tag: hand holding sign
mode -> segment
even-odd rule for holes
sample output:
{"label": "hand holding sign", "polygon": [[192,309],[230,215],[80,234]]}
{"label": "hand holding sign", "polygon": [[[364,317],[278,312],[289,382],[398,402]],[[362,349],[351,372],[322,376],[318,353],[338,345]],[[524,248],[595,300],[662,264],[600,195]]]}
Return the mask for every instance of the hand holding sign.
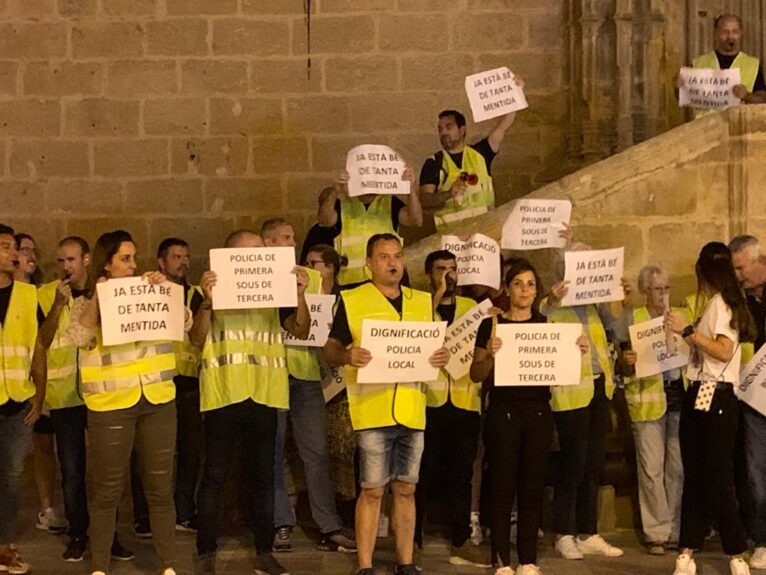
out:
{"label": "hand holding sign", "polygon": [[562,248],[566,246],[567,240],[565,232],[569,231],[568,224],[570,220],[572,205],[568,200],[552,200],[522,199],[514,202],[514,206],[503,227],[501,244],[504,249],[523,250],[531,250],[545,248]]}
{"label": "hand holding sign", "polygon": [[496,241],[481,234],[474,234],[464,241],[459,236],[442,236],[442,249],[447,250],[456,255],[458,268],[457,273],[457,285],[484,285],[496,289],[500,286],[500,248]]}
{"label": "hand holding sign", "polygon": [[409,194],[411,189],[411,183],[414,178],[414,174],[411,169],[407,172],[407,166],[396,151],[387,146],[379,145],[362,145],[349,150],[346,161],[346,168],[349,175],[348,186],[348,196],[354,197],[366,194]]}
{"label": "hand holding sign", "polygon": [[506,66],[468,76],[465,80],[465,88],[472,110],[474,121],[479,122],[514,112],[528,107],[523,90],[524,81],[518,81],[512,72]]}
{"label": "hand holding sign", "polygon": [[569,282],[568,288],[561,300],[561,306],[571,306],[614,301],[620,301],[624,299],[624,285],[622,280],[624,259],[624,247],[607,250],[571,251],[565,252],[565,281]]}
{"label": "hand holding sign", "polygon": [[[700,109],[722,110],[734,106],[739,105],[741,96],[737,96],[734,89],[741,86],[741,73],[738,67],[722,70],[707,68],[696,68],[682,67],[679,76],[679,107],[687,106]],[[735,90],[741,94],[741,90]]]}

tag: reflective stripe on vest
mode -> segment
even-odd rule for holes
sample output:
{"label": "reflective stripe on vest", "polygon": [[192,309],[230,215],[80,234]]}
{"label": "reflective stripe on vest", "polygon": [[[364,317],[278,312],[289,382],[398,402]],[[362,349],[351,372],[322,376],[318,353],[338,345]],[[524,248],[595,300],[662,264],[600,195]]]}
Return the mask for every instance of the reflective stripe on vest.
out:
{"label": "reflective stripe on vest", "polygon": [[14,281],[4,323],[0,327],[0,405],[5,404],[9,399],[18,402],[25,401],[34,395],[35,388],[30,379],[31,362],[38,330],[37,315],[38,298],[36,288],[32,285]]}
{"label": "reflective stripe on vest", "polygon": [[85,403],[92,411],[109,411],[131,407],[139,401],[142,395],[153,404],[167,403],[175,398],[175,386],[172,379],[176,373],[174,347],[173,342],[166,341],[156,342],[139,342],[110,346],[104,346],[99,332],[96,345],[93,349],[81,349],[79,356],[81,384]]}
{"label": "reflective stripe on vest", "polygon": [[384,233],[390,233],[396,235],[396,231],[392,228],[392,195],[378,195],[366,208],[362,201],[357,198],[346,197],[340,200],[341,233],[335,238],[335,248],[341,257],[345,257],[348,261],[347,265],[341,267],[337,280],[339,285],[345,285],[362,282],[370,278],[366,265],[366,245],[369,238],[375,234]]}
{"label": "reflective stripe on vest", "polygon": [[[184,332],[184,341],[178,341],[174,342],[174,349],[176,357],[176,369],[178,375],[194,378],[198,378],[199,370],[199,362],[200,350],[190,342],[188,333]],[[189,286],[187,293],[186,304],[186,308],[190,309],[194,295],[201,292],[199,286]]]}
{"label": "reflective stripe on vest", "polygon": [[[321,377],[317,352],[317,348],[298,346],[288,346],[286,348],[287,366],[290,375],[297,379],[307,381],[320,381]],[[321,294],[322,286],[322,278],[319,272],[310,268],[304,268],[310,280],[305,293],[310,294]]]}
{"label": "reflective stripe on vest", "polygon": [[[631,420],[637,422],[655,421],[661,418],[667,410],[667,401],[665,392],[663,375],[659,374],[642,378],[629,377],[625,379],[625,395]],[[633,321],[635,325],[652,319],[648,310],[645,306],[633,310]],[[688,310],[674,307],[672,311],[686,314]]]}
{"label": "reflective stripe on vest", "polygon": [[[350,414],[352,425],[355,430],[392,426],[400,424],[409,428],[421,430],[425,428],[425,415],[426,401],[422,383],[381,384],[360,384],[356,383],[358,369],[345,365],[344,371],[347,387]],[[353,340],[352,346],[361,346],[362,323],[363,319],[374,319],[394,321],[432,321],[431,297],[428,293],[403,287],[403,304],[401,317],[381,292],[370,282],[356,288],[340,292],[347,314],[348,324]]]}
{"label": "reflective stripe on vest", "polygon": [[201,411],[207,411],[220,408],[250,399],[259,404],[284,409],[289,408],[289,389],[285,350],[281,335],[278,309],[253,309],[249,310],[219,310],[213,312],[210,329],[202,353],[200,377]]}
{"label": "reflective stripe on vest", "polygon": [[[557,386],[551,388],[552,397],[551,406],[553,411],[568,411],[588,406],[594,395],[594,379],[591,364],[591,356],[592,350],[589,349],[582,357],[581,368],[581,383],[573,386]],[[591,341],[595,347],[605,380],[605,388],[607,397],[611,400],[615,387],[613,377],[613,369],[609,355],[608,344],[604,328],[595,305],[586,305],[587,322],[584,327],[588,330]],[[572,307],[558,307],[549,313],[548,320],[553,323],[582,323]]]}
{"label": "reflective stripe on vest", "polygon": [[[47,377],[45,405],[49,409],[58,409],[78,406],[85,403],[78,388],[77,373],[78,349],[65,334],[70,324],[70,310],[74,300],[70,298],[69,302],[61,309],[56,333],[47,353]],[[53,305],[56,295],[56,289],[60,282],[57,280],[41,286],[38,291],[39,304],[44,314],[48,315]]]}
{"label": "reflective stripe on vest", "polygon": [[[731,68],[737,68],[740,70],[741,82],[749,93],[753,91],[759,68],[759,59],[748,55],[740,51],[732,63]],[[715,51],[711,51],[698,57],[693,60],[693,68],[713,69],[720,70],[720,65]],[[714,112],[716,110],[698,110],[694,112],[696,118],[706,114]]]}
{"label": "reflective stripe on vest", "polygon": [[460,169],[445,150],[441,152],[442,158],[441,171],[447,175],[439,184],[438,191],[449,190],[459,178],[462,171],[478,176],[478,183],[473,186],[467,186],[463,197],[459,203],[453,198],[448,199],[444,206],[434,211],[434,217],[437,233],[460,233],[460,227],[459,222],[482,214],[494,208],[495,201],[492,180],[485,159],[480,153],[470,146],[464,146],[461,165]]}
{"label": "reflective stripe on vest", "polygon": [[[427,407],[439,407],[446,404],[448,397],[452,405],[460,409],[476,412],[481,412],[481,383],[476,383],[472,381],[469,373],[458,380],[454,380],[444,368],[439,371],[439,380],[432,382],[428,382],[426,390],[427,402]],[[454,321],[456,321],[476,305],[474,301],[468,298],[457,296]]]}

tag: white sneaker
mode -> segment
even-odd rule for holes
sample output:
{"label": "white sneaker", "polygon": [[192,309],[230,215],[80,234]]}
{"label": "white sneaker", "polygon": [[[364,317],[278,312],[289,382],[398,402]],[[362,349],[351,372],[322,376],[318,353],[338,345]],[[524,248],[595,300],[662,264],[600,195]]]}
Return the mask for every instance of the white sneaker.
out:
{"label": "white sneaker", "polygon": [[750,567],[753,569],[766,569],[766,547],[756,547],[750,559]]}
{"label": "white sneaker", "polygon": [[102,571],[95,571],[90,575],[106,575],[106,573]]}
{"label": "white sneaker", "polygon": [[676,560],[675,569],[673,575],[696,575],[697,570],[695,560],[687,554],[680,554]]}
{"label": "white sneaker", "polygon": [[594,534],[584,540],[578,538],[576,543],[579,551],[584,555],[599,555],[609,557],[621,557],[624,553],[622,549],[615,547],[606,542],[600,535]]}
{"label": "white sneaker", "polygon": [[540,567],[534,564],[525,564],[521,565],[517,568],[516,575],[543,575]]}
{"label": "white sneaker", "polygon": [[471,530],[470,541],[472,545],[477,546],[481,545],[483,538],[482,531],[480,523],[480,516],[478,512],[471,512],[470,521],[470,526]]}
{"label": "white sneaker", "polygon": [[171,567],[167,567],[163,572],[163,575],[177,575],[175,569]]}
{"label": "white sneaker", "polygon": [[509,566],[499,567],[495,572],[495,575],[515,575],[514,570]]}
{"label": "white sneaker", "polygon": [[573,560],[583,559],[584,555],[579,548],[574,536],[570,535],[563,536],[556,541],[554,548],[557,553],[563,558]]}
{"label": "white sneaker", "polygon": [[731,575],[750,575],[750,570],[747,562],[743,558],[739,557],[734,557],[736,558],[731,559],[729,564],[730,568]]}
{"label": "white sneaker", "polygon": [[49,531],[53,533],[62,533],[67,529],[68,524],[63,514],[53,507],[50,507],[45,510],[38,513],[37,518],[36,527],[37,529]]}

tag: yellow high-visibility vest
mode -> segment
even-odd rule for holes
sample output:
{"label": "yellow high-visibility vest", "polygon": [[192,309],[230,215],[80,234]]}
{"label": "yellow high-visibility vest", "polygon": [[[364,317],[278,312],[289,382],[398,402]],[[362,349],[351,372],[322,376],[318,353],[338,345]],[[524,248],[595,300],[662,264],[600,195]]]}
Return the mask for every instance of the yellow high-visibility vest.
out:
{"label": "yellow high-visibility vest", "polygon": [[35,387],[31,381],[31,363],[34,351],[38,328],[37,319],[37,290],[33,285],[14,281],[5,320],[0,328],[0,406],[11,400],[22,403],[35,394]]}
{"label": "yellow high-visibility vest", "polygon": [[[320,381],[321,378],[318,358],[316,354],[315,348],[286,345],[286,351],[287,365],[289,373],[294,378],[306,381]],[[310,294],[321,294],[322,284],[322,278],[319,272],[310,268],[304,268],[308,275],[309,279],[309,283],[305,293]]]}
{"label": "yellow high-visibility vest", "polygon": [[[436,381],[428,382],[426,394],[428,407],[439,407],[445,404],[449,400],[456,408],[481,413],[481,382],[476,383],[471,380],[469,372],[456,381],[443,367],[439,373],[439,377]],[[455,322],[477,304],[472,299],[459,296],[456,296]]]}
{"label": "yellow high-visibility vest", "polygon": [[279,312],[277,308],[243,310],[218,310],[213,312],[209,331],[202,351],[200,379],[201,411],[207,411],[242,402],[249,399],[259,404],[281,409],[289,409],[289,386],[285,350],[280,329]]}
{"label": "yellow high-visibility vest", "polygon": [[[425,429],[425,419],[426,399],[423,383],[375,384],[356,384],[358,370],[350,366],[344,366],[344,375],[346,379],[350,414],[352,425],[355,430],[393,426],[399,424],[412,429],[421,430]],[[431,294],[402,286],[403,302],[401,318],[389,301],[372,283],[366,283],[356,288],[340,292],[347,314],[348,324],[353,340],[352,346],[357,347],[361,346],[362,324],[363,319],[373,319],[393,321],[432,321]]]}
{"label": "yellow high-visibility vest", "polygon": [[438,185],[438,191],[447,191],[459,179],[461,172],[478,175],[478,183],[474,185],[468,185],[462,198],[459,203],[453,198],[448,199],[444,206],[434,211],[434,218],[437,232],[444,234],[455,233],[459,234],[464,220],[478,216],[493,209],[495,202],[493,183],[485,158],[477,151],[468,145],[463,148],[462,165],[459,169],[447,151],[442,151],[442,169],[446,174],[446,178]]}
{"label": "yellow high-visibility vest", "polygon": [[[198,378],[199,372],[200,350],[190,342],[188,333],[184,332],[184,341],[178,341],[174,342],[174,349],[176,357],[176,366],[178,375],[194,378]],[[201,289],[197,286],[189,286],[186,301],[186,307],[190,309],[194,295],[198,293],[201,295]]]}
{"label": "yellow high-visibility vest", "polygon": [[[73,407],[83,405],[84,401],[78,388],[78,349],[66,334],[70,323],[70,310],[74,300],[70,298],[68,304],[62,308],[56,333],[47,354],[47,382],[45,403],[48,409],[57,409]],[[41,286],[38,291],[39,304],[43,312],[47,316],[52,308],[56,295],[56,288],[60,282],[57,280]]]}

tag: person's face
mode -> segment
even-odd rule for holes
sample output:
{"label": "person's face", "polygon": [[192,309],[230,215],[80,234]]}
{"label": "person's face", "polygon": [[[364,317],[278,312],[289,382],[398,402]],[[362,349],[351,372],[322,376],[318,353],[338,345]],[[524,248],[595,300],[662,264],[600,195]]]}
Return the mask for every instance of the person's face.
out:
{"label": "person's face", "polygon": [[108,278],[119,278],[130,277],[134,275],[136,270],[136,249],[133,242],[122,242],[119,247],[118,251],[113,255],[110,261],[106,264],[105,269]]}
{"label": "person's face", "polygon": [[438,259],[433,262],[433,266],[429,278],[432,291],[434,292],[440,287],[443,277],[446,284],[446,290],[444,293],[445,296],[453,296],[457,283],[457,265],[455,260],[447,259]]}
{"label": "person's face", "polygon": [[0,273],[11,275],[13,275],[19,263],[19,254],[16,248],[15,238],[9,234],[0,234]]}
{"label": "person's face", "polygon": [[287,224],[282,224],[268,234],[264,238],[264,243],[269,246],[282,247],[295,247],[296,243],[294,231],[291,225]]}
{"label": "person's face", "polygon": [[58,248],[56,254],[56,261],[60,279],[70,279],[70,285],[83,287],[87,279],[87,268],[90,262],[90,255],[83,256],[81,245],[74,243],[67,243]]}
{"label": "person's face", "polygon": [[438,122],[437,129],[441,145],[446,150],[451,150],[462,145],[465,137],[465,126],[459,128],[454,118],[452,115],[439,119]]}
{"label": "person's face", "polygon": [[720,22],[715,31],[715,49],[719,52],[726,55],[731,55],[739,53],[741,49],[742,32],[739,23],[734,18],[729,18]]}
{"label": "person's face", "polygon": [[317,252],[310,252],[307,254],[306,263],[306,267],[310,268],[320,273],[323,279],[334,279],[334,266],[331,264],[326,264],[322,258],[321,254]]}
{"label": "person's face", "polygon": [[373,281],[388,286],[394,286],[399,284],[402,278],[404,270],[403,252],[401,244],[398,241],[388,240],[376,242],[371,255],[366,261],[368,266],[371,271]]}
{"label": "person's face", "polygon": [[264,247],[264,242],[260,235],[252,233],[244,233],[238,235],[231,243],[226,246],[232,248],[259,247]]}
{"label": "person's face", "polygon": [[510,299],[511,306],[518,309],[527,309],[531,307],[534,302],[537,295],[537,285],[535,276],[532,271],[524,271],[513,277],[507,288],[507,292]]}
{"label": "person's face", "polygon": [[741,285],[745,289],[753,289],[760,288],[764,283],[764,266],[758,258],[752,258],[747,250],[742,250],[733,254],[732,259],[736,276]]}
{"label": "person's face", "polygon": [[657,309],[664,309],[665,303],[665,296],[670,294],[670,284],[669,277],[665,274],[652,274],[646,287],[645,300],[647,307]]}
{"label": "person's face", "polygon": [[28,238],[22,238],[18,247],[18,253],[19,265],[17,269],[19,278],[25,281],[31,278],[37,268],[37,261],[36,246],[34,242]]}
{"label": "person's face", "polygon": [[158,258],[158,263],[160,271],[170,280],[177,283],[183,283],[188,276],[190,261],[189,249],[185,246],[179,245],[175,245],[168,248],[166,255],[162,258]]}

